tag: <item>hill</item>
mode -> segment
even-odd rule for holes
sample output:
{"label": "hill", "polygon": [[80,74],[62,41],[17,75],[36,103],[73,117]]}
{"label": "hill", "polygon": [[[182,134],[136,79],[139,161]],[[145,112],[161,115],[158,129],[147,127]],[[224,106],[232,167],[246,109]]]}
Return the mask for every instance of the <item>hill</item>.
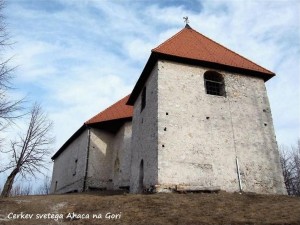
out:
{"label": "hill", "polygon": [[23,196],[0,199],[0,224],[16,225],[47,224],[145,224],[162,224],[166,225],[171,224],[300,224],[300,198],[287,196],[228,193],[223,192],[217,193],[159,194],[146,195],[116,194],[101,192],[91,192],[87,193],[60,195],[36,196]]}

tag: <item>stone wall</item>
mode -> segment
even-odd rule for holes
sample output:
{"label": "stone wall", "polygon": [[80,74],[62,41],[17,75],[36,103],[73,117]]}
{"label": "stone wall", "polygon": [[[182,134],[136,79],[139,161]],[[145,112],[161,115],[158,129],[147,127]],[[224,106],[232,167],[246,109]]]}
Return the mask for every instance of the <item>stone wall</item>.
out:
{"label": "stone wall", "polygon": [[86,129],[56,158],[54,162],[52,179],[51,188],[51,193],[63,193],[76,191],[80,192],[83,190],[84,180],[86,168],[86,160],[88,144],[88,130]]}
{"label": "stone wall", "polygon": [[111,179],[111,167],[112,155],[111,144],[114,138],[113,134],[103,130],[94,128],[90,128],[91,132],[90,133],[90,139],[89,152],[88,167],[87,178],[86,189],[105,189],[110,188],[112,184]]}
{"label": "stone wall", "polygon": [[237,169],[236,158],[239,162],[242,190],[260,193],[269,193],[286,194],[285,190],[270,108],[264,81],[259,78],[218,71],[224,78],[226,96],[218,96],[206,94],[204,79],[204,73],[211,69],[165,61],[158,61],[145,84],[146,90],[145,108],[141,111],[142,91],[135,103],[132,123],[127,121],[114,135],[101,129],[90,128],[90,142],[88,142],[88,129],[81,133],[59,156],[55,161],[51,188],[51,192],[62,193],[73,191],[83,191],[88,145],[89,143],[88,166],[86,188],[115,189],[130,186],[131,192],[136,193],[156,185],[159,190],[169,190],[179,185],[207,187],[219,187],[223,190],[232,192],[240,190]]}
{"label": "stone wall", "polygon": [[239,191],[236,162],[236,156],[240,163],[242,187],[244,191],[254,191],[260,193],[285,193],[277,145],[275,137],[270,108],[263,79],[218,71],[224,76],[226,97],[206,94],[203,76],[208,69],[166,61],[158,61],[158,68],[158,184],[163,186],[170,187],[175,184],[190,185],[196,185],[206,187],[218,186],[222,189],[228,191]]}
{"label": "stone wall", "polygon": [[131,176],[130,187],[131,192],[135,193],[140,192],[143,187],[148,188],[153,185],[157,184],[157,129],[157,83],[157,64],[153,69],[150,76],[145,85],[146,89],[146,103],[145,107],[141,112],[141,92],[134,105],[133,119],[132,124],[132,146],[131,169]]}
{"label": "stone wall", "polygon": [[118,130],[116,134],[110,133],[101,129],[91,128],[89,160],[88,168],[87,189],[118,189],[124,187],[129,187],[130,174],[131,146],[131,121],[124,123],[122,127]]}
{"label": "stone wall", "polygon": [[130,173],[131,165],[130,167],[131,159],[131,139],[132,129],[131,120],[130,122],[126,122],[120,129],[114,137],[114,139],[112,149],[112,160],[110,168],[113,185],[113,189],[119,190],[117,189],[121,188],[129,188],[130,184]]}
{"label": "stone wall", "polygon": [[[86,130],[81,134],[58,156],[54,162],[53,174],[51,188],[51,193],[63,193],[77,191],[82,193],[85,184],[85,190],[102,189],[110,189],[129,188],[130,184],[131,140],[131,121],[127,121],[115,134],[108,132],[103,129],[94,128],[90,128],[90,137],[88,134],[88,130]],[[84,185],[87,155],[88,157],[88,162],[86,182]],[[87,149],[89,149],[89,154],[87,154]]]}

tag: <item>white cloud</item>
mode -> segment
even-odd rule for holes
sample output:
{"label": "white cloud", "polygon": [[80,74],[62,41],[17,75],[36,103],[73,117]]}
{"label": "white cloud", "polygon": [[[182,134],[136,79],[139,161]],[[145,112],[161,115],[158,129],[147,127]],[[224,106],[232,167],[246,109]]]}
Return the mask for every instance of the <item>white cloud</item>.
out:
{"label": "white cloud", "polygon": [[136,61],[145,62],[146,62],[150,54],[149,53],[149,49],[152,49],[153,47],[153,43],[145,42],[144,40],[138,39],[136,39],[128,43],[125,43],[125,47],[124,47],[127,51],[131,59]]}

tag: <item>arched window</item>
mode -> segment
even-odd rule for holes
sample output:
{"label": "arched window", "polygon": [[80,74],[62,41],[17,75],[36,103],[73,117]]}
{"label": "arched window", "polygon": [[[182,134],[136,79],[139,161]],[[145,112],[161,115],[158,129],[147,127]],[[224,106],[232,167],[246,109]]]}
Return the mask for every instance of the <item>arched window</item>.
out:
{"label": "arched window", "polygon": [[222,75],[214,71],[208,71],[204,73],[204,77],[206,92],[207,94],[221,96],[225,96],[225,89],[224,80]]}

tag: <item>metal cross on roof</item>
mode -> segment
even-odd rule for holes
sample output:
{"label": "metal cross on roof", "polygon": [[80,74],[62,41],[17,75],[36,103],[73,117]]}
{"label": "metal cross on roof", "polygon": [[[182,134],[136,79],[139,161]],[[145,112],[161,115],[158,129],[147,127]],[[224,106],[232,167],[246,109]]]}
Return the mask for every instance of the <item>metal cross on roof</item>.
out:
{"label": "metal cross on roof", "polygon": [[188,16],[184,17],[183,16],[184,21],[186,24],[187,25],[189,23]]}

